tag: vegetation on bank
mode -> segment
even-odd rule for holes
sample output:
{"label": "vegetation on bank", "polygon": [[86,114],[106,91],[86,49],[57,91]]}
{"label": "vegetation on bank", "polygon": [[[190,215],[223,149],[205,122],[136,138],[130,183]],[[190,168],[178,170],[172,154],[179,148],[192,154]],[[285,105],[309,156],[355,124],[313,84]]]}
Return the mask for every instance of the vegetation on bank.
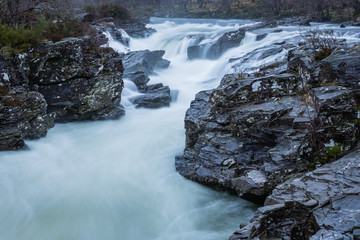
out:
{"label": "vegetation on bank", "polygon": [[[132,21],[131,12],[121,5],[112,3],[108,4],[85,5],[84,10],[86,13],[85,18],[77,17],[74,9],[71,14],[69,9],[61,9],[57,12],[53,12],[53,8],[45,5],[33,5],[25,1],[16,7],[12,4],[13,0],[7,0],[8,2],[0,2],[1,7],[0,16],[0,53],[6,57],[23,52],[34,47],[43,42],[49,41],[56,42],[68,37],[78,37],[86,35],[95,35],[95,30],[91,27],[90,23],[95,20],[108,17],[112,17],[120,21]],[[65,2],[64,4],[70,4]]]}

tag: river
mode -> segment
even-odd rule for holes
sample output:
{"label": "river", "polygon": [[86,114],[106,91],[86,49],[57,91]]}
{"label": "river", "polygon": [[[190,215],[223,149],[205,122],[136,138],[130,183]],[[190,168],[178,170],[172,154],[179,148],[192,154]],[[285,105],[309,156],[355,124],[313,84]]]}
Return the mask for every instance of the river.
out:
{"label": "river", "polygon": [[[153,18],[149,25],[158,31],[145,40],[132,39],[129,48],[133,50],[149,49],[154,50],[162,49],[166,51],[165,58],[171,61],[171,66],[151,77],[150,84],[160,82],[179,92],[169,108],[154,109],[135,109],[127,99],[137,94],[135,85],[125,79],[125,88],[123,92],[123,104],[126,109],[126,115],[119,120],[60,124],[50,130],[48,136],[39,140],[26,142],[29,148],[22,151],[0,153],[0,240],[199,240],[226,240],[239,225],[246,222],[253,216],[257,206],[240,198],[212,190],[183,178],[175,171],[174,162],[175,156],[182,153],[185,144],[184,115],[196,93],[202,90],[217,87],[223,74],[240,69],[233,68],[234,63],[229,63],[229,59],[243,56],[254,49],[267,46],[279,41],[298,41],[300,33],[297,27],[285,27],[281,33],[270,32],[264,40],[255,42],[256,33],[248,33],[240,46],[229,51],[216,61],[203,59],[188,61],[186,53],[187,47],[197,41],[195,36],[204,35],[203,42],[216,40],[223,33],[254,22],[238,20],[190,20]],[[255,56],[241,67],[248,69],[255,68],[267,61],[279,61],[286,56],[286,51],[281,51],[277,54],[261,60]],[[339,36],[350,39],[358,39],[359,35],[349,34],[347,30],[341,30],[333,25],[328,25],[339,31]],[[109,45],[120,51],[126,48],[111,40]]]}

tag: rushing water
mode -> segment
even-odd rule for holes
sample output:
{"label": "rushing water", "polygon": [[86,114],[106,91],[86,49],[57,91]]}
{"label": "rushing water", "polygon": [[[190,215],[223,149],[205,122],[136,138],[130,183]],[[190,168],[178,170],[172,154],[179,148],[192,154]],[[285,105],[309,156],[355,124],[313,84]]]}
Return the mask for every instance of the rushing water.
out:
{"label": "rushing water", "polygon": [[[246,222],[252,217],[256,206],[237,197],[222,193],[216,192],[185,179],[176,173],[174,166],[174,156],[183,152],[185,139],[183,124],[184,114],[194,96],[198,91],[216,87],[224,74],[233,71],[232,64],[227,64],[230,58],[242,56],[252,50],[280,41],[295,41],[299,35],[298,29],[286,27],[282,33],[270,33],[263,41],[255,42],[256,33],[248,33],[242,45],[229,51],[217,60],[187,60],[186,49],[196,40],[192,37],[201,34],[205,36],[204,42],[216,39],[224,32],[234,30],[245,24],[253,24],[249,21],[187,20],[174,19],[170,20],[153,19],[149,27],[157,28],[157,32],[145,40],[132,39],[129,49],[133,50],[148,49],[152,50],[163,49],[167,51],[165,57],[172,62],[168,69],[159,71],[151,79],[150,84],[160,82],[179,92],[177,99],[170,107],[154,110],[136,109],[129,103],[128,98],[137,94],[135,85],[127,81],[123,94],[123,102],[127,111],[126,116],[116,121],[107,121],[59,124],[51,130],[46,138],[26,142],[30,150],[0,153],[0,240],[184,240],[226,240],[241,222]],[[278,61],[287,53],[283,51],[260,62],[255,58],[248,62],[248,67],[257,67],[265,61]],[[350,39],[360,37],[346,31],[337,33]],[[109,45],[123,52],[126,48],[111,40]]]}

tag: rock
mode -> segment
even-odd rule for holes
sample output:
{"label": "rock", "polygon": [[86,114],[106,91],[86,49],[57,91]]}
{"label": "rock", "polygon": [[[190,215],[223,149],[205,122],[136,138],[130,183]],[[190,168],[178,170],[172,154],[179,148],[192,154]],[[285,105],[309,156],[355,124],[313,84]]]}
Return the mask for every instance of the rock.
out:
{"label": "rock", "polygon": [[185,116],[186,142],[186,148],[183,155],[176,158],[176,169],[184,176],[195,181],[221,189],[236,192],[244,198],[259,202],[263,201],[264,197],[270,193],[272,189],[288,175],[306,169],[306,161],[299,159],[297,152],[306,135],[307,129],[292,130],[293,123],[300,112],[304,111],[304,107],[300,98],[294,96],[301,88],[301,83],[297,76],[289,75],[269,76],[264,78],[246,79],[237,79],[237,75],[226,75],[217,89],[209,91],[199,92]]}
{"label": "rock", "polygon": [[165,53],[165,51],[161,50],[154,51],[144,50],[140,50],[142,51],[137,51],[126,53],[123,59],[124,68],[125,68],[124,74],[134,73],[135,72],[143,72],[147,75],[153,74],[154,73],[154,69],[159,68],[166,68],[168,67],[170,63],[169,61],[162,58]]}
{"label": "rock", "polygon": [[285,26],[298,26],[296,25],[305,26],[310,26],[310,19],[305,17],[294,17],[290,18],[285,18],[281,20],[277,21],[278,25]]}
{"label": "rock", "polygon": [[[306,233],[306,239],[354,239],[360,226],[359,217],[360,219],[360,150],[357,150],[335,162],[326,165],[306,174],[302,177],[289,180],[275,188],[272,194],[265,200],[265,207],[258,210],[250,223],[239,230],[232,236],[231,240],[242,239],[245,234],[249,235],[253,239],[265,236],[269,238],[281,237],[284,239],[293,239],[292,233]],[[264,209],[276,209],[271,211],[264,211]],[[277,212],[281,212],[282,214],[275,215]],[[304,230],[299,231],[300,227]],[[306,222],[303,220],[311,220]]]}
{"label": "rock", "polygon": [[37,92],[22,92],[24,93],[8,94],[0,97],[0,126],[1,132],[0,137],[1,141],[0,150],[16,150],[25,146],[24,139],[35,139],[46,136],[48,129],[54,127],[54,114],[46,114],[47,104],[43,96]]}
{"label": "rock", "polygon": [[353,26],[360,27],[360,22],[355,22],[351,24]]}
{"label": "rock", "polygon": [[147,87],[147,83],[151,80],[150,79],[144,72],[138,71],[139,72],[134,72],[125,74],[124,77],[124,78],[128,78],[130,81],[134,82],[140,92],[143,91],[145,91]]}
{"label": "rock", "polygon": [[109,32],[113,39],[118,41],[124,45],[127,46],[129,46],[130,40],[130,38],[126,32],[122,29],[116,26],[115,23],[111,22],[102,23],[102,21],[101,21],[97,23],[97,29],[102,32]]}
{"label": "rock", "polygon": [[256,36],[256,41],[260,41],[266,38],[267,34],[268,33],[263,33],[265,34],[260,34]]}
{"label": "rock", "polygon": [[156,32],[156,30],[151,28],[146,28],[144,23],[138,23],[134,22],[132,23],[128,23],[117,25],[119,26],[126,31],[126,32],[130,37],[137,38],[144,38],[148,37],[152,34]]}
{"label": "rock", "polygon": [[138,108],[140,107],[149,108],[158,108],[171,105],[170,104],[171,100],[170,88],[168,86],[164,86],[160,83],[161,84],[156,84],[148,86],[147,86],[146,90],[142,91],[143,95],[135,97],[129,100]]}
{"label": "rock", "polygon": [[240,29],[242,30],[238,30],[225,33],[215,42],[211,43],[209,47],[205,44],[194,46],[190,46],[187,51],[188,57],[189,59],[202,58],[204,49],[208,49],[206,53],[204,53],[204,57],[207,58],[211,59],[215,59],[219,57],[226,51],[229,49],[240,45],[241,42],[245,36],[246,30]]}
{"label": "rock", "polygon": [[246,31],[244,30],[235,30],[237,31],[233,31],[225,33],[213,44],[211,45],[206,54],[206,58],[213,59],[215,59],[219,57],[229,49],[240,45],[245,36]]}
{"label": "rock", "polygon": [[95,45],[92,45],[89,38],[85,37],[83,38],[69,38],[56,43],[47,43],[40,45],[23,56],[16,59],[19,67],[29,79],[29,84],[31,88],[43,94],[48,104],[48,113],[56,113],[56,120],[60,122],[88,120],[116,119],[125,113],[120,104],[121,97],[121,93],[123,86],[122,75],[123,67],[120,55],[111,49],[107,48],[99,48]]}
{"label": "rock", "polygon": [[332,55],[325,59],[320,62],[320,66],[319,77],[320,82],[324,84],[328,83],[338,84],[342,86],[354,88],[360,88],[360,80],[358,77],[360,73],[360,67],[358,63],[360,62],[360,58],[359,51],[354,48],[353,52],[349,53],[347,52],[335,51]]}
{"label": "rock", "polygon": [[313,60],[314,58],[314,53],[315,51],[306,46],[302,46],[304,47],[297,48],[289,51],[288,54],[288,72],[293,72],[298,74],[301,76],[303,83],[304,81],[304,86],[309,87],[315,86],[315,87],[320,85],[318,78],[319,71],[318,68],[318,63]]}
{"label": "rock", "polygon": [[46,136],[48,130],[54,126],[54,114],[47,114],[47,103],[45,100],[43,95],[37,92],[30,91],[27,85],[27,78],[17,70],[15,65],[8,59],[0,59],[0,151],[7,150],[15,150],[23,148],[25,146],[24,139],[35,139]]}
{"label": "rock", "polygon": [[343,23],[342,25],[341,23],[340,28],[345,28],[346,27]]}

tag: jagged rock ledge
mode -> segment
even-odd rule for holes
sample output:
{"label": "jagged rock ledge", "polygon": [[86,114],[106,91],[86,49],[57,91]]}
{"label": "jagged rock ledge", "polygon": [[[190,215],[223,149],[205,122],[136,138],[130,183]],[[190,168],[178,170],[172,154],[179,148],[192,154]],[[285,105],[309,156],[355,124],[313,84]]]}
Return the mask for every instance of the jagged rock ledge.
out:
{"label": "jagged rock ledge", "polygon": [[[260,208],[249,224],[233,235],[231,239],[270,239],[274,238],[291,239],[354,239],[359,235],[358,204],[353,203],[359,196],[360,183],[357,175],[339,175],[341,183],[337,189],[349,188],[340,194],[350,206],[341,208],[342,198],[326,196],[328,202],[324,205],[318,204],[319,199],[310,195],[329,191],[333,192],[338,170],[347,166],[354,166],[351,171],[357,171],[359,154],[358,150],[339,161],[319,168],[322,164],[331,162],[353,151],[358,144],[359,136],[359,96],[360,54],[358,45],[342,45],[327,58],[318,62],[314,61],[314,50],[307,46],[296,47],[289,45],[288,60],[281,66],[276,66],[273,72],[262,77],[246,76],[242,73],[226,75],[217,89],[199,92],[185,115],[186,145],[183,155],[176,157],[175,163],[177,171],[185,177],[212,187],[234,193],[254,202],[263,203],[266,198],[265,208]],[[311,173],[305,174],[314,167],[319,169]],[[308,182],[309,176],[318,175]],[[323,175],[321,169],[328,169]],[[340,218],[342,223],[334,223]],[[336,205],[331,205],[332,201],[336,201]],[[299,202],[300,195],[304,198]],[[348,217],[347,212],[353,211]]]}

